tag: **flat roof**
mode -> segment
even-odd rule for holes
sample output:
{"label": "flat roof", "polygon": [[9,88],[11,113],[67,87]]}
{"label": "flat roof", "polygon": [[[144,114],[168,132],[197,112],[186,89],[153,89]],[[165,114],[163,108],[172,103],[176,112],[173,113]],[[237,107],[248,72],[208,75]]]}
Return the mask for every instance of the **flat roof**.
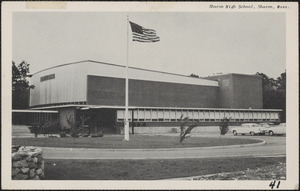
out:
{"label": "flat roof", "polygon": [[50,110],[39,110],[29,109],[26,109],[22,110],[12,110],[13,113],[58,113],[58,111]]}
{"label": "flat roof", "polygon": [[[168,109],[172,110],[176,109],[189,110],[218,110],[237,111],[276,111],[278,112],[283,110],[281,109],[253,109],[229,108],[195,108],[177,107],[149,107],[133,106],[129,106],[129,109]],[[125,109],[125,106],[118,106],[100,105],[88,105],[71,104],[67,105],[54,106],[40,107],[35,109],[51,109],[69,107],[80,107],[82,110],[82,108],[97,109],[106,109],[104,108],[111,109]]]}
{"label": "flat roof", "polygon": [[[44,69],[34,73],[33,75],[37,74],[41,72],[55,68],[61,67],[69,65],[82,63],[86,62],[90,62],[95,63],[107,65],[119,67],[121,67],[125,68],[125,66],[123,65],[114,64],[110,63],[103,62],[91,60],[84,60],[82,61],[67,63],[55,66]],[[130,67],[130,65],[128,68],[139,70],[154,72],[166,74],[179,76],[184,77],[192,77],[188,75],[186,75],[173,73],[167,72],[159,71],[148,69],[134,67]],[[197,79],[196,77],[195,79]],[[200,77],[199,79],[201,79]]]}
{"label": "flat roof", "polygon": [[253,76],[257,77],[261,77],[261,76],[254,74],[247,74],[233,73],[227,73],[223,74],[218,74],[210,76],[204,77],[203,78],[203,79],[207,79],[215,77],[223,76],[234,75],[246,76],[250,76],[253,77]]}

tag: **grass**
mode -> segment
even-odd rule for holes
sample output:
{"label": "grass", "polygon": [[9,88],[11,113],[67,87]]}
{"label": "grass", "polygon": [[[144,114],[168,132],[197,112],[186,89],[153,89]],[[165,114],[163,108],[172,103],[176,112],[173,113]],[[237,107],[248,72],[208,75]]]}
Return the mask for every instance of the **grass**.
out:
{"label": "grass", "polygon": [[163,159],[143,160],[71,160],[49,159],[45,159],[45,174],[47,180],[153,180],[194,176],[226,172],[231,172],[257,168],[281,163],[286,161],[286,157],[271,157],[263,158],[242,157],[238,158],[221,158],[199,159]]}
{"label": "grass", "polygon": [[130,141],[123,141],[124,136],[110,136],[98,138],[83,137],[77,138],[74,142],[74,139],[70,137],[62,138],[12,138],[12,145],[34,146],[47,147],[55,147],[78,148],[103,148],[126,149],[165,148],[176,148],[197,147],[220,146],[232,145],[243,144],[248,144],[262,142],[258,140],[239,138],[226,138],[222,137],[220,140],[218,137],[192,137],[185,139],[180,145],[179,141],[179,137],[169,136],[162,136],[158,135],[154,136],[136,135],[130,136]]}

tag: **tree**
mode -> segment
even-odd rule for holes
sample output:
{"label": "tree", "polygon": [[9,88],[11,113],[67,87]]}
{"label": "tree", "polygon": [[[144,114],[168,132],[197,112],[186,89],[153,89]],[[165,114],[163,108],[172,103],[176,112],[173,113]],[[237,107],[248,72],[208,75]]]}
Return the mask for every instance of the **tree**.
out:
{"label": "tree", "polygon": [[283,110],[281,118],[281,121],[284,122],[286,121],[286,71],[280,75],[281,76],[276,79],[272,78],[270,78],[265,74],[257,72],[256,75],[258,75],[262,77],[263,97],[263,108],[266,109],[281,109]]}
{"label": "tree", "polygon": [[187,117],[183,118],[183,115],[181,115],[180,120],[180,131],[181,129],[180,138],[180,143],[182,143],[182,141],[186,138],[190,137],[190,132],[191,134],[192,129],[198,126],[198,121],[194,122],[193,123],[189,125],[187,129],[185,129],[185,127],[188,123],[189,118]]}
{"label": "tree", "polygon": [[229,122],[231,118],[230,116],[230,118],[224,117],[221,121],[220,128],[219,126],[220,132],[220,138],[221,140],[221,135],[225,135],[228,131],[229,129],[228,124],[229,126]]}
{"label": "tree", "polygon": [[189,75],[191,76],[190,77],[200,78],[200,76],[193,73]]}
{"label": "tree", "polygon": [[79,137],[79,123],[81,122],[77,121],[77,123],[74,119],[72,115],[68,116],[70,117],[66,117],[67,122],[70,127],[71,137],[73,137],[74,139],[74,144],[75,142],[75,138],[80,138]]}
{"label": "tree", "polygon": [[29,91],[34,88],[34,86],[30,86],[29,83],[28,78],[32,77],[33,76],[29,74],[29,64],[23,60],[17,67],[14,61],[12,61],[12,108],[15,109],[25,109],[29,107]]}

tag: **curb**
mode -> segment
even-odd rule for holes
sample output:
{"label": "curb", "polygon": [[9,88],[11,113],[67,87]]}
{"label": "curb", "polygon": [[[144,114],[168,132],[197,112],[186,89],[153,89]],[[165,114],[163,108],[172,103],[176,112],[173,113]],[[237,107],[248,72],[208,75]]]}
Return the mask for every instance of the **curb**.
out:
{"label": "curb", "polygon": [[235,145],[221,146],[202,147],[198,147],[180,148],[160,148],[150,149],[152,148],[146,149],[112,149],[90,148],[71,148],[53,147],[40,147],[40,148],[48,150],[52,150],[69,151],[78,150],[82,151],[86,150],[95,151],[99,150],[104,151],[109,151],[113,152],[118,151],[157,151],[168,151],[193,150],[200,150],[213,149],[230,148],[249,147],[259,146],[262,145],[266,144],[266,141],[262,139],[255,139],[253,140],[258,140],[262,141],[262,142],[250,144]]}

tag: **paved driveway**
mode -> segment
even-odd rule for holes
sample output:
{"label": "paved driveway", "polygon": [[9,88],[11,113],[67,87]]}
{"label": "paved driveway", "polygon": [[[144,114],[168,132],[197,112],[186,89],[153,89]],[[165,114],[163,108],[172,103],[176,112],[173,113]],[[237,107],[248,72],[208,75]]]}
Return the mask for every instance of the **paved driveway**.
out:
{"label": "paved driveway", "polygon": [[[286,156],[286,136],[236,136],[239,138],[256,138],[265,140],[266,144],[257,146],[245,147],[203,148],[175,149],[177,150],[150,150],[132,149],[124,150],[120,149],[116,150],[108,149],[81,149],[59,148],[43,148],[44,152],[44,157],[48,159],[165,159],[188,158],[202,158],[225,157],[246,157],[253,156],[257,157],[274,156]],[[235,138],[234,136],[230,135],[226,135],[226,137]],[[195,134],[194,136],[204,136]],[[207,136],[216,136],[214,135],[204,135]]]}

